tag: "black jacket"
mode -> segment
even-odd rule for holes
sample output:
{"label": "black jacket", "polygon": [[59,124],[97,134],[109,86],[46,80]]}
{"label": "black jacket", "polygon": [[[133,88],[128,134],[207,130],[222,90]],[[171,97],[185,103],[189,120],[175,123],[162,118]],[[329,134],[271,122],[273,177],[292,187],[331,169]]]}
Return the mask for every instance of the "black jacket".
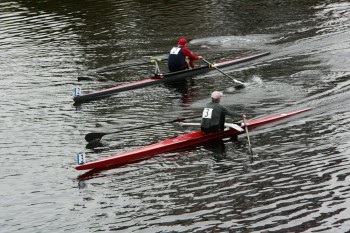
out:
{"label": "black jacket", "polygon": [[168,59],[168,68],[170,72],[174,72],[187,69],[186,57],[183,53],[182,51],[182,47],[178,46],[180,47],[173,47],[169,54]]}
{"label": "black jacket", "polygon": [[234,112],[230,110],[216,102],[216,100],[212,99],[212,102],[208,103],[204,109],[203,111],[201,125],[201,130],[206,133],[216,132],[219,131],[224,130],[225,118],[226,114],[233,118],[234,117],[242,117],[243,114],[237,113]]}

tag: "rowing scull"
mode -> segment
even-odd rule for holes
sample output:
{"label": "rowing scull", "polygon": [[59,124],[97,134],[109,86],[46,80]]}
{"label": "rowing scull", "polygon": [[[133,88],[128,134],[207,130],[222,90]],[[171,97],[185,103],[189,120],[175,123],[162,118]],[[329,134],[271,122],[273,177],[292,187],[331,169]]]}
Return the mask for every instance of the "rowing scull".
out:
{"label": "rowing scull", "polygon": [[[99,99],[121,92],[137,89],[153,85],[157,85],[162,83],[179,81],[183,79],[199,75],[215,70],[215,68],[208,65],[198,67],[182,71],[175,72],[162,74],[156,74],[154,77],[130,83],[123,84],[108,88],[100,90],[86,94],[81,94],[73,97],[74,103],[81,103]],[[246,62],[265,56],[269,55],[270,52],[263,53],[252,55],[231,60],[220,62],[213,65],[217,68],[221,68]]]}
{"label": "rowing scull", "polygon": [[[239,135],[245,132],[237,129],[231,128],[223,131],[212,133],[206,134],[201,131],[199,131],[179,136],[172,138],[166,139],[160,142],[127,152],[115,155],[105,158],[83,164],[76,167],[77,170],[84,170],[102,168],[114,165],[123,164],[134,161],[141,160],[154,155],[171,151],[183,148],[201,143],[215,139],[224,138],[235,136]],[[310,108],[306,108],[301,110],[284,113],[273,116],[265,117],[257,119],[246,121],[246,124],[249,130],[257,127],[263,125],[276,121],[301,113],[305,112],[310,110]],[[241,126],[243,127],[243,123]]]}

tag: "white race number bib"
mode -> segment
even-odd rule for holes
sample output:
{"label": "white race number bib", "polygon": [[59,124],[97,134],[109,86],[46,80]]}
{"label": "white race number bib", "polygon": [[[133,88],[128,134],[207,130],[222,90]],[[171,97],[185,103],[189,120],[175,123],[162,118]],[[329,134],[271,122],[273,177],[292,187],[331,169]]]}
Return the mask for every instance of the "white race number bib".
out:
{"label": "white race number bib", "polygon": [[176,54],[177,55],[181,49],[182,48],[177,47],[173,47],[170,52],[170,54]]}
{"label": "white race number bib", "polygon": [[202,118],[206,118],[211,119],[212,115],[212,113],[213,109],[211,108],[204,108],[202,116]]}

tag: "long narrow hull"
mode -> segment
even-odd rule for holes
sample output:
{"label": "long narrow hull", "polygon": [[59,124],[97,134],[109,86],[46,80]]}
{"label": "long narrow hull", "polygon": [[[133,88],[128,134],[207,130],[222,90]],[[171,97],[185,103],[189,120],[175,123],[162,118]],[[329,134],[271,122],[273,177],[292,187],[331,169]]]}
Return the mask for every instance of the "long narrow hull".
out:
{"label": "long narrow hull", "polygon": [[[77,170],[84,170],[100,168],[106,167],[119,164],[123,164],[134,161],[144,159],[151,156],[162,153],[183,148],[201,143],[215,139],[231,137],[232,136],[243,134],[245,132],[241,132],[235,129],[231,129],[227,130],[214,133],[206,134],[200,131],[195,132],[164,140],[160,142],[147,146],[127,152],[115,155],[102,159],[96,161],[83,164],[76,167]],[[273,116],[252,120],[246,122],[248,129],[252,129],[257,127],[263,125],[276,121],[310,110],[310,108],[306,108],[301,110],[280,114]]]}
{"label": "long narrow hull", "polygon": [[[120,85],[105,89],[97,91],[87,94],[73,97],[73,100],[77,103],[87,102],[90,101],[106,97],[117,93],[141,88],[153,85],[157,85],[162,83],[179,81],[189,77],[191,77],[207,73],[213,70],[208,66],[202,66],[193,69],[159,75],[159,76],[146,79],[135,82]],[[246,62],[265,56],[270,54],[270,52],[253,55],[232,60],[221,62],[214,65],[218,68],[221,68]]]}

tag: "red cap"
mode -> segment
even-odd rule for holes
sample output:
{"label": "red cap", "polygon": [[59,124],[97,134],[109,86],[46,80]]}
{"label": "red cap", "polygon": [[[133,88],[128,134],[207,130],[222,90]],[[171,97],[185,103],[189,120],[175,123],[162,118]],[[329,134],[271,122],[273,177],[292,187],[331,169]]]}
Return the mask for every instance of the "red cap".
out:
{"label": "red cap", "polygon": [[186,45],[187,41],[185,38],[180,38],[182,39],[179,39],[178,43],[181,47],[182,46]]}

